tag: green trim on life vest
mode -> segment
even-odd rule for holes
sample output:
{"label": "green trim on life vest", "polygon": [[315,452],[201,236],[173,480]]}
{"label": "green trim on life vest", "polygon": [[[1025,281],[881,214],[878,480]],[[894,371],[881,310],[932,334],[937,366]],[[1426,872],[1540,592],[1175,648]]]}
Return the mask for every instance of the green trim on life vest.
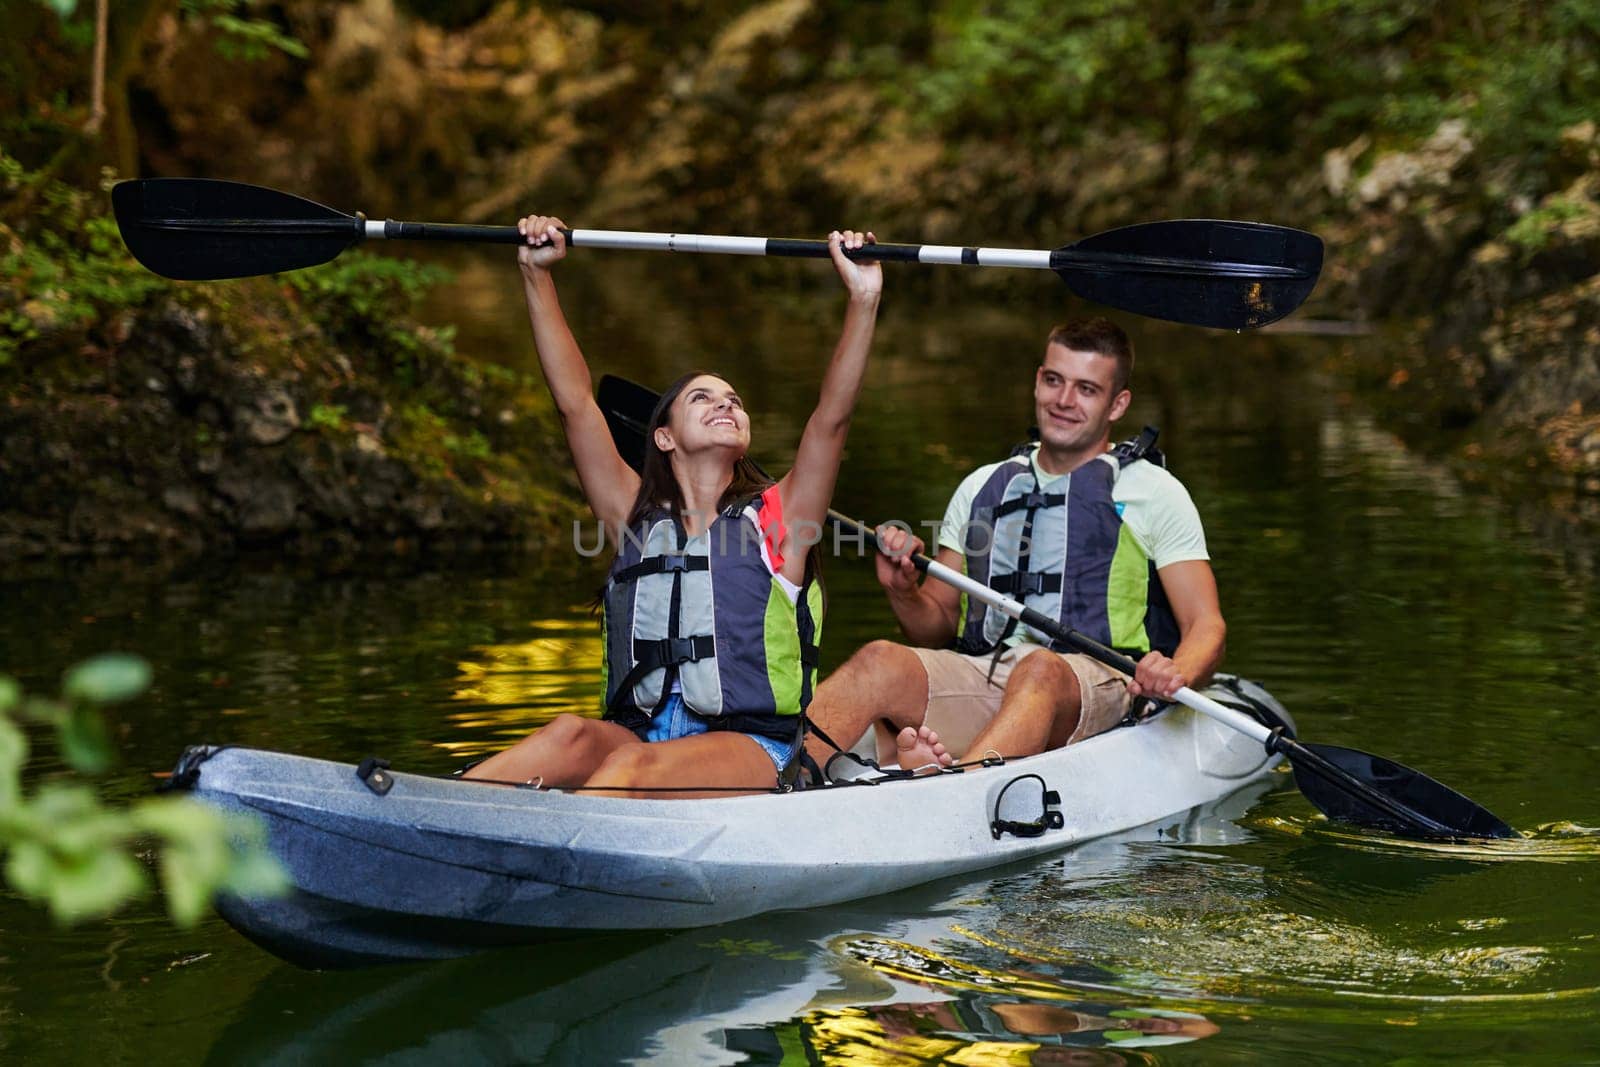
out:
{"label": "green trim on life vest", "polygon": [[808,1051],[806,1040],[800,1023],[792,1021],[774,1028],[773,1032],[781,1051],[780,1067],[807,1067],[814,1062]]}
{"label": "green trim on life vest", "polygon": [[1111,564],[1106,595],[1107,620],[1112,648],[1148,651],[1151,646],[1145,623],[1149,602],[1150,561],[1126,524],[1119,529],[1118,540]]}
{"label": "green trim on life vest", "polygon": [[[956,630],[957,641],[965,633],[969,606],[968,594],[964,591],[959,593],[959,615]],[[968,556],[963,552],[961,559],[961,571],[964,577],[970,577],[968,570]]]}
{"label": "green trim on life vest", "polygon": [[781,715],[799,714],[802,688],[802,665],[796,607],[775,575],[772,580],[764,617],[764,639],[767,677],[773,696],[775,713]]}

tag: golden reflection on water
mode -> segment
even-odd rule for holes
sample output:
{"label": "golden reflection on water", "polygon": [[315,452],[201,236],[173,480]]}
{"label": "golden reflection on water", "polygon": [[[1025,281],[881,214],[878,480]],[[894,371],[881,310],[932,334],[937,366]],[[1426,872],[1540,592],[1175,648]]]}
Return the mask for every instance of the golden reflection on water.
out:
{"label": "golden reflection on water", "polygon": [[997,1041],[969,1041],[954,1037],[916,1031],[921,1024],[913,1012],[895,1016],[877,1008],[833,1008],[808,1012],[800,1021],[800,1039],[821,1064],[859,1064],[881,1067],[935,1063],[977,1066],[1030,1064],[1040,1046],[1036,1043]]}
{"label": "golden reflection on water", "polygon": [[470,758],[495,752],[563,713],[598,714],[602,645],[596,621],[584,610],[575,608],[563,616],[540,620],[530,624],[536,636],[520,642],[474,646],[470,651],[471,658],[457,663],[457,678],[450,697],[459,709],[449,714],[448,721],[460,730],[459,735],[441,740],[437,746],[459,758]]}
{"label": "golden reflection on water", "polygon": [[[1082,997],[1085,988],[1066,985],[1042,975],[1011,971],[1002,972],[967,962],[911,944],[880,937],[858,937],[838,940],[831,946],[835,952],[867,965],[884,974],[941,989],[981,991],[1001,989],[1020,997],[1051,1000],[1074,1000]],[[977,936],[955,927],[954,929],[989,947],[998,947],[1015,954],[1014,950],[992,939]]]}

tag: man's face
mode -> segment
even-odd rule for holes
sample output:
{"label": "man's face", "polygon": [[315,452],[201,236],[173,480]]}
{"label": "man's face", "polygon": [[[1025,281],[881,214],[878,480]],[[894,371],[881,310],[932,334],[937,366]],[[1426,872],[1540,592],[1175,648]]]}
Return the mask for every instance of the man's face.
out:
{"label": "man's face", "polygon": [[1054,451],[1072,452],[1095,449],[1109,436],[1111,424],[1123,415],[1131,399],[1128,390],[1114,391],[1116,359],[1096,352],[1070,349],[1060,344],[1049,344],[1035,378],[1036,417],[1044,445]]}

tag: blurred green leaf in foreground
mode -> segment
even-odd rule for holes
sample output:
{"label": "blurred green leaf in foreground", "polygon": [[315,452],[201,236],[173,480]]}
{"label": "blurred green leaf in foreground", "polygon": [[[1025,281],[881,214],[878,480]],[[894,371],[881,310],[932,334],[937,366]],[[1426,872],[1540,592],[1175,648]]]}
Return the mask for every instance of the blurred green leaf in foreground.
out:
{"label": "blurred green leaf in foreground", "polygon": [[[289,887],[285,875],[267,849],[261,827],[255,821],[222,814],[186,796],[149,797],[126,807],[108,807],[79,776],[99,774],[112,764],[115,753],[100,708],[130,700],[144,692],[152,678],[149,665],[139,657],[107,653],[74,666],[64,675],[59,698],[30,697],[15,680],[0,674],[0,848],[6,883],[21,896],[44,905],[58,922],[71,923],[107,915],[151,891],[152,877],[140,853],[150,850],[170,916],[178,925],[190,926],[203,916],[215,892],[260,896],[281,894]],[[22,780],[31,749],[27,724],[53,728],[61,757],[74,774],[53,776],[28,793]]]}

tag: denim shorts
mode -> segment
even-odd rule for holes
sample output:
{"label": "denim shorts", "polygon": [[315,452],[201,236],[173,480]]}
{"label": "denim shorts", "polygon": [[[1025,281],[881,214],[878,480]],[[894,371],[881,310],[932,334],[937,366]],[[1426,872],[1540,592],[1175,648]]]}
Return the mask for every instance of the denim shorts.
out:
{"label": "denim shorts", "polygon": [[[687,708],[680,693],[673,693],[654,712],[643,737],[645,742],[655,742],[708,733],[711,728],[708,719]],[[782,741],[752,733],[742,734],[760,745],[770,758],[780,774],[790,765],[796,754],[796,747],[793,741]]]}

